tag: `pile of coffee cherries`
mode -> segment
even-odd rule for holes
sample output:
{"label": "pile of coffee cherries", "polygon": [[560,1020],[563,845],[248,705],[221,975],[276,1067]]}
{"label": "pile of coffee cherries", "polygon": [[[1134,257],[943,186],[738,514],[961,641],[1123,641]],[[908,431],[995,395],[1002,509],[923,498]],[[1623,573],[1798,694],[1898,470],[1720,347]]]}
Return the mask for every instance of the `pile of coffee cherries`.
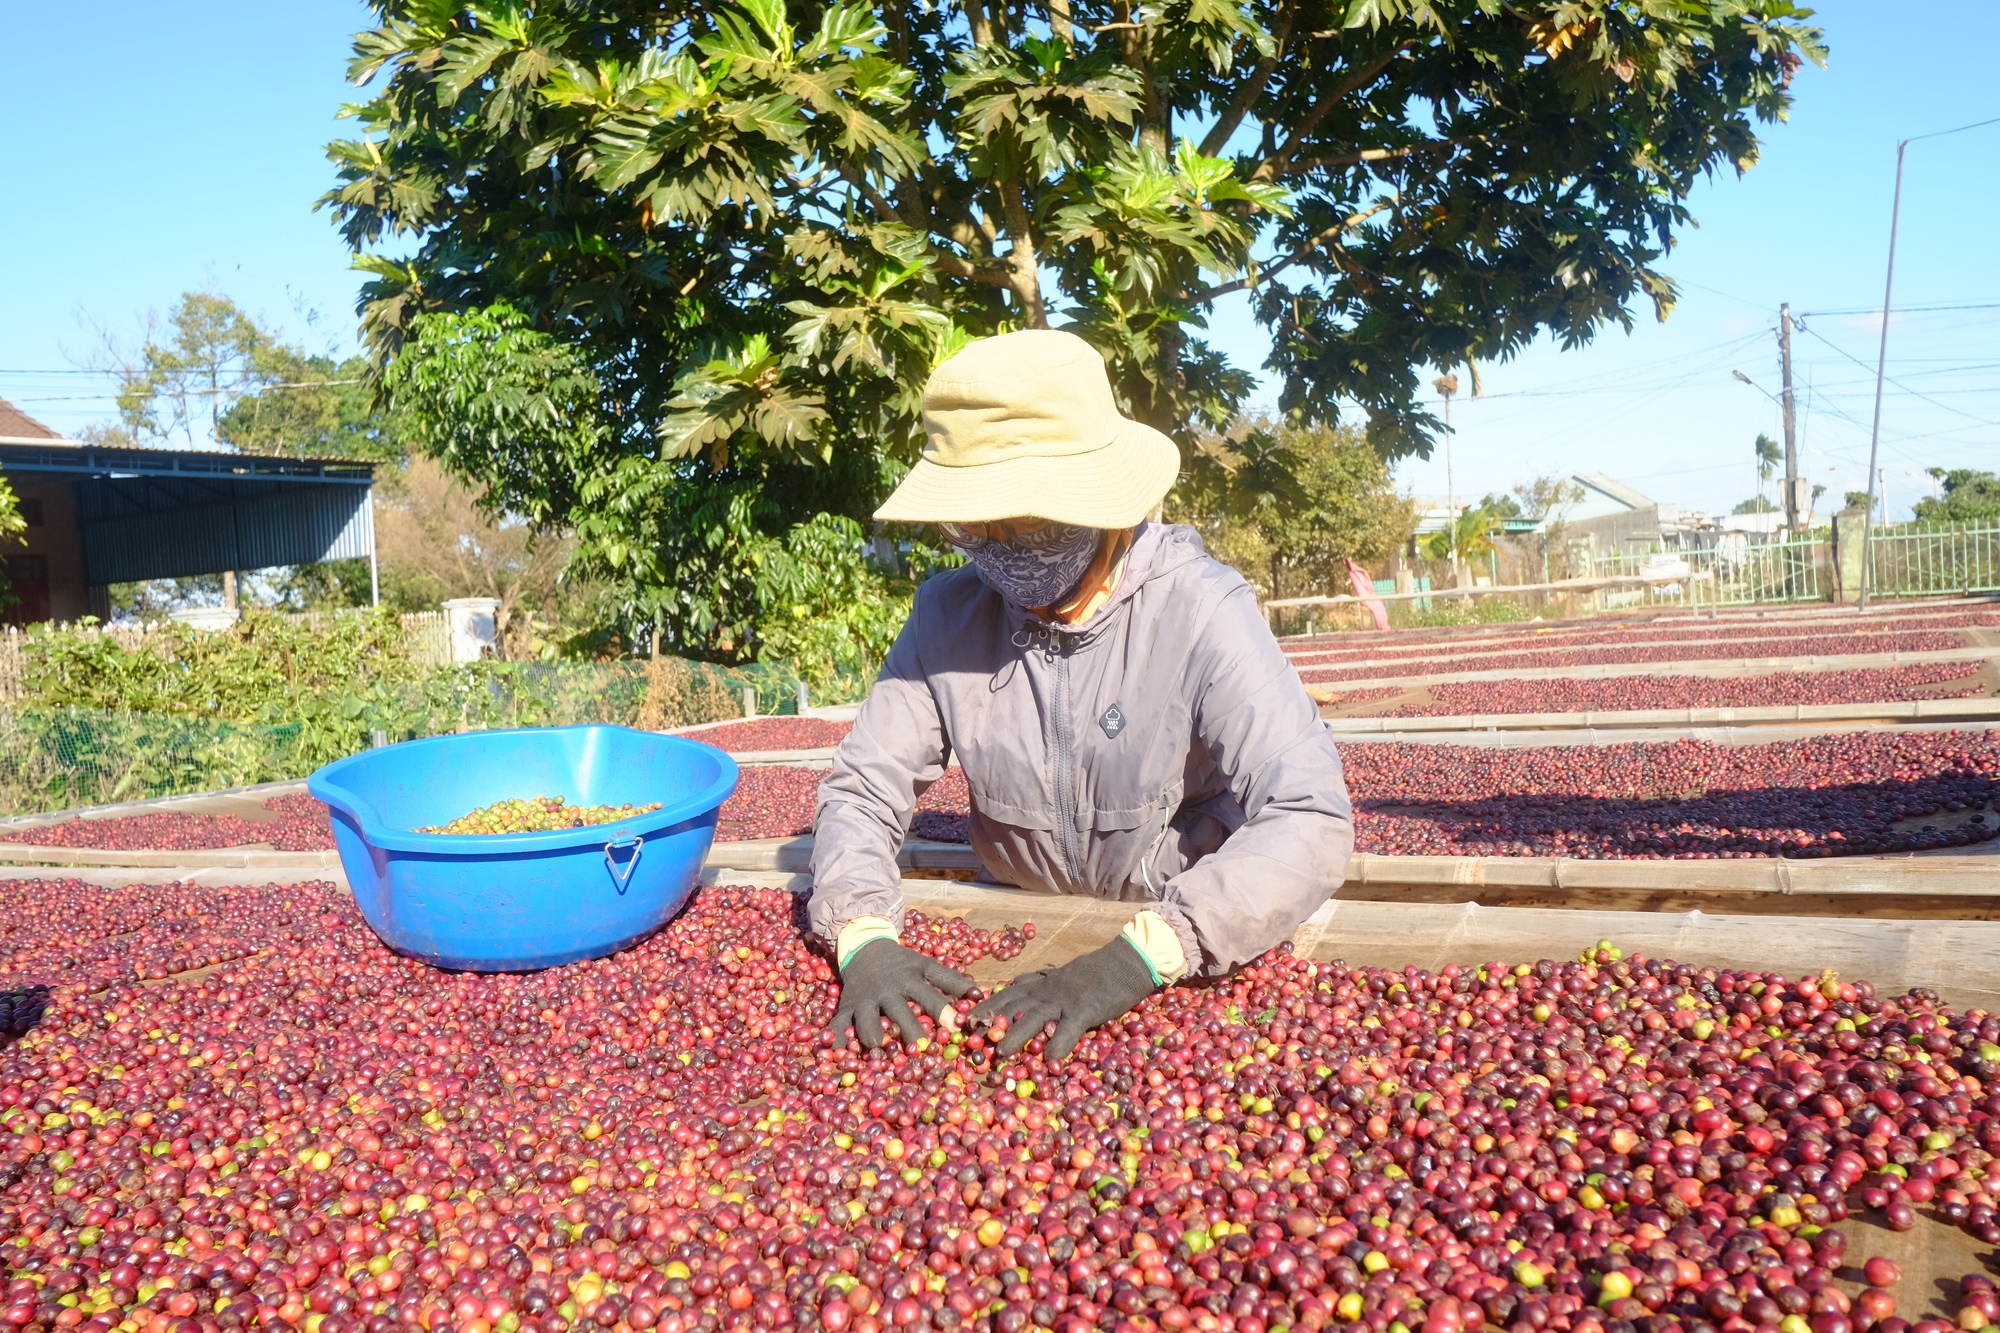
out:
{"label": "pile of coffee cherries", "polygon": [[[817,788],[826,775],[825,769],[785,765],[762,765],[740,769],[738,787],[719,812],[716,840],[733,841],[808,835],[813,832]],[[951,767],[920,796],[910,835],[919,839],[965,842],[969,793],[963,771]]]}
{"label": "pile of coffee cherries", "polygon": [[253,956],[310,937],[318,931],[319,904],[329,890],[323,885],[208,886],[185,882],[142,883],[111,890],[73,878],[0,881],[0,987],[55,983],[94,991],[115,983],[152,981]]}
{"label": "pile of coffee cherries", "polygon": [[958,917],[933,917],[913,909],[907,912],[900,939],[904,944],[955,969],[962,969],[983,958],[990,957],[998,961],[1009,961],[1018,956],[1035,937],[1036,927],[1032,922],[985,931]]}
{"label": "pile of coffee cherries", "polygon": [[307,794],[301,793],[269,798],[262,804],[279,817],[269,820],[250,820],[236,815],[194,814],[173,812],[94,819],[78,819],[0,834],[0,841],[46,846],[116,850],[203,850],[264,843],[278,850],[291,851],[331,849],[334,844],[327,807]]}
{"label": "pile of coffee cherries", "polygon": [[1784,672],[1748,677],[1653,676],[1610,678],[1516,679],[1438,684],[1428,687],[1431,704],[1399,706],[1385,716],[1456,716],[1478,714],[1558,713],[1659,709],[1734,708],[1842,704],[1971,697],[1982,692],[1978,683],[1949,688],[1981,673],[1978,663],[1940,663],[1901,667],[1844,671]]}
{"label": "pile of coffee cherries", "polygon": [[[1342,742],[1340,749],[1355,810],[1357,849],[1391,854],[1537,856],[1625,859],[1779,856],[1817,857],[1940,849],[1977,844],[2000,834],[2000,740],[1984,732],[1850,732],[1759,745],[1727,746],[1692,740],[1627,745],[1508,748]],[[1926,827],[1913,821],[1969,814],[1964,823],[1943,819]]]}
{"label": "pile of coffee cherries", "polygon": [[1342,691],[1316,687],[1316,700],[1324,706],[1341,707],[1379,702],[1408,692],[1405,688],[1398,686],[1384,686]]}
{"label": "pile of coffee cherries", "polygon": [[838,746],[852,728],[852,723],[811,717],[784,716],[760,718],[705,728],[687,733],[688,738],[734,753],[822,749]]}
{"label": "pile of coffee cherries", "polygon": [[604,805],[569,805],[564,797],[538,795],[528,798],[507,798],[458,817],[443,825],[419,827],[416,832],[462,835],[487,835],[551,831],[612,823],[663,808],[663,803]]}
{"label": "pile of coffee cherries", "polygon": [[[1272,953],[1226,980],[1164,990],[1050,1065],[1036,1040],[1010,1060],[965,1025],[865,1055],[826,1033],[838,980],[781,891],[709,889],[672,926],[623,955],[531,975],[451,975],[390,954],[330,886],[284,887],[309,916],[199,978],[88,988],[58,976],[41,1026],[0,1052],[0,1235],[10,1240],[0,1321],[25,1333],[236,1333],[674,1333],[731,1329],[973,1332],[1342,1329],[1360,1333],[1912,1333],[1946,1333],[1890,1265],[1869,1265],[1866,1293],[1834,1278],[1855,1260],[1837,1223],[1864,1208],[1894,1227],[1928,1218],[2000,1243],[1992,1170],[2000,1139],[2000,1018],[1822,973],[1794,976],[1627,958],[1602,940],[1571,961],[1378,971]],[[1994,1318],[1991,1284],[1967,1279],[1953,1323],[1971,1330]]]}

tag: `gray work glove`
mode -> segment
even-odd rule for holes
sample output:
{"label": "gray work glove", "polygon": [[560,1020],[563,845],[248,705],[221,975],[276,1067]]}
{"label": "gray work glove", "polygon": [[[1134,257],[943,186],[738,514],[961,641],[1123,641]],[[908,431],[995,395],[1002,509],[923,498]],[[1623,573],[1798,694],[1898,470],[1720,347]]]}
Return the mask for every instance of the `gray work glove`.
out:
{"label": "gray work glove", "polygon": [[913,1044],[925,1035],[915,1015],[918,1008],[940,1022],[949,1000],[964,995],[973,985],[972,979],[886,937],[861,946],[841,969],[841,996],[830,1026],[837,1042],[842,1042],[850,1025],[864,1049],[874,1050],[882,1042],[881,1018],[890,1018],[906,1043]]}
{"label": "gray work glove", "polygon": [[1011,1024],[999,1047],[1000,1054],[1008,1057],[1019,1051],[1051,1021],[1057,1026],[1044,1051],[1049,1059],[1059,1060],[1067,1057],[1085,1033],[1124,1014],[1157,989],[1150,970],[1136,948],[1121,937],[1063,965],[1024,976],[973,1008],[972,1018],[990,1020],[1005,1015]]}

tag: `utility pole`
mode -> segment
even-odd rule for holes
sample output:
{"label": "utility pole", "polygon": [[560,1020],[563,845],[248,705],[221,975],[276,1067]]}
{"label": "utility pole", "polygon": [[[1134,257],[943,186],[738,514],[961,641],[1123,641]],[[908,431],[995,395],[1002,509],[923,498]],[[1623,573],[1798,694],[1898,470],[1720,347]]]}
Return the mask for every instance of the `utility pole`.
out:
{"label": "utility pole", "polygon": [[1792,324],[1788,303],[1781,304],[1778,339],[1781,361],[1782,387],[1781,401],[1783,424],[1785,478],[1784,483],[1784,509],[1788,531],[1796,536],[1802,525],[1798,499],[1798,465],[1790,332]]}

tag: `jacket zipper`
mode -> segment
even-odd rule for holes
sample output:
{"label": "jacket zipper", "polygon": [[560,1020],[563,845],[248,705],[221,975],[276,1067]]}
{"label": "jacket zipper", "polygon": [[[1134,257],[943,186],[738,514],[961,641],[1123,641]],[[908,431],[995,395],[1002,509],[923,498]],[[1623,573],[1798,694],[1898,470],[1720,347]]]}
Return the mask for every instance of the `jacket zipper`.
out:
{"label": "jacket zipper", "polygon": [[1069,693],[1069,655],[1066,644],[1051,631],[1048,642],[1055,669],[1055,694],[1053,716],[1053,737],[1054,789],[1061,830],[1061,842],[1069,878],[1073,887],[1082,888],[1079,864],[1081,859],[1075,817],[1074,770],[1075,766],[1073,729]]}

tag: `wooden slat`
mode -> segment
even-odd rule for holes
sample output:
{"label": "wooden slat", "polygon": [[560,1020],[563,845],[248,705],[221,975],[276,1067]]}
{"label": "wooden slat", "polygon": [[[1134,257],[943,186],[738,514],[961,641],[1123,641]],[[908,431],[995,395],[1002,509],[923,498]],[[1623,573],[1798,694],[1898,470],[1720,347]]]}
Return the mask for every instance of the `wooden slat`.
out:
{"label": "wooden slat", "polygon": [[[1747,914],[2000,920],[2000,848],[1995,854],[1861,857],[1802,860],[1787,859],[1600,861],[1548,858],[1383,856],[1359,852],[1350,861],[1347,879],[1334,896],[1344,902],[1480,903],[1488,906],[1681,912],[1696,909]],[[797,873],[810,870],[810,837],[717,845],[710,851],[709,866]],[[980,872],[979,862],[968,845],[911,841],[898,859],[905,870],[929,869]]]}

